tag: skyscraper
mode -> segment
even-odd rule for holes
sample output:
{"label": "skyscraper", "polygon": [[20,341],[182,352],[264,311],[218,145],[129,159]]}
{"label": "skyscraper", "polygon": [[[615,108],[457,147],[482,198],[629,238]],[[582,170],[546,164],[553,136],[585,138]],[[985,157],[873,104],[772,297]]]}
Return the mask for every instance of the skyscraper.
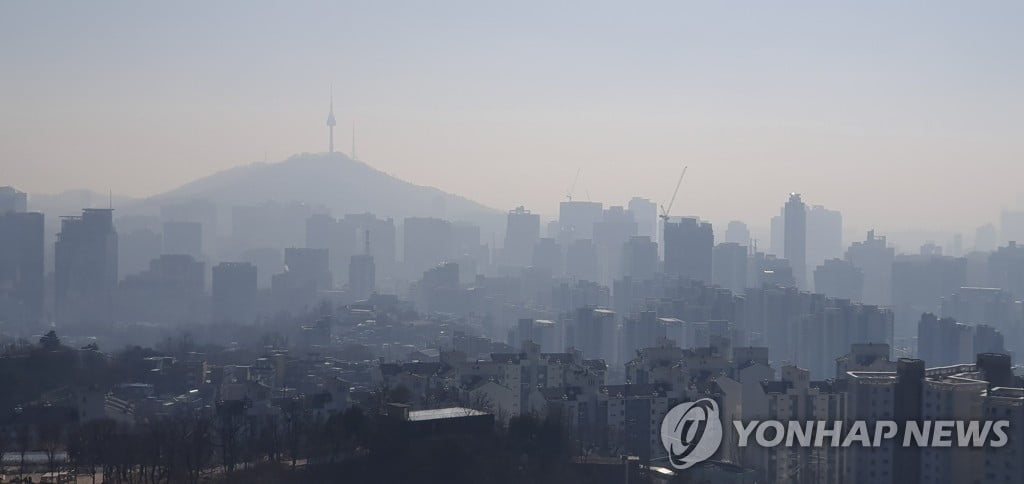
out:
{"label": "skyscraper", "polygon": [[710,282],[712,278],[712,267],[714,238],[712,224],[693,217],[682,217],[677,222],[665,221],[663,233],[664,237],[664,271],[668,274],[681,276],[690,279]]}
{"label": "skyscraper", "polygon": [[374,257],[370,249],[370,240],[371,234],[367,229],[364,233],[364,253],[351,256],[351,260],[349,266],[349,292],[355,300],[364,300],[369,298],[375,290],[376,282],[376,270],[374,261]]}
{"label": "skyscraper", "polygon": [[27,209],[27,193],[19,191],[9,186],[2,186],[0,189],[0,215],[10,211],[11,212],[25,212]]}
{"label": "skyscraper", "polygon": [[44,281],[43,249],[44,217],[41,213],[9,211],[0,215],[0,320],[15,323],[37,323],[43,315]]}
{"label": "skyscraper", "polygon": [[653,242],[659,240],[657,230],[658,225],[657,206],[655,203],[647,199],[638,197],[633,197],[628,203],[628,210],[632,212],[634,221],[637,223],[637,235],[650,237]]}
{"label": "skyscraper", "polygon": [[255,320],[258,289],[257,284],[257,267],[251,263],[243,262],[223,262],[212,268],[212,292],[213,322],[251,323]]}
{"label": "skyscraper", "polygon": [[83,209],[81,216],[63,217],[61,221],[61,229],[55,244],[55,296],[56,320],[61,323],[103,323],[112,321],[114,291],[118,280],[118,240],[112,219],[113,209]]}
{"label": "skyscraper", "polygon": [[623,246],[623,266],[622,275],[631,277],[640,280],[652,278],[658,272],[659,264],[657,243],[651,240],[650,236],[632,236]]}
{"label": "skyscraper", "polygon": [[751,237],[750,232],[746,224],[740,221],[730,221],[727,226],[725,234],[725,238],[724,242],[729,243],[734,243],[743,246],[748,246],[751,242]]}
{"label": "skyscraper", "polygon": [[569,241],[581,239],[591,239],[593,235],[593,224],[603,218],[603,205],[599,202],[577,201],[560,202],[559,213],[559,221],[560,233],[559,242],[564,245]]}
{"label": "skyscraper", "polygon": [[806,205],[802,202],[800,194],[792,193],[784,208],[784,256],[789,262],[793,270],[794,276],[800,289],[807,289],[806,250],[807,231],[806,216]]}
{"label": "skyscraper", "polygon": [[452,224],[445,220],[434,218],[409,217],[404,220],[403,252],[406,274],[410,277],[417,277],[427,270],[452,259],[454,250],[453,233]]}
{"label": "skyscraper", "polygon": [[895,251],[893,247],[888,247],[885,236],[876,236],[873,229],[867,233],[865,241],[861,242],[854,242],[847,250],[845,259],[863,272],[864,286],[862,293],[864,303],[869,304],[887,306],[891,304],[892,298],[892,273]]}
{"label": "skyscraper", "polygon": [[381,219],[370,213],[346,214],[343,221],[356,228],[357,232],[364,231],[369,231],[371,235],[370,253],[374,258],[375,269],[378,280],[395,276],[396,248],[396,228],[392,218]]}
{"label": "skyscraper", "polygon": [[527,210],[522,205],[508,212],[502,263],[517,267],[524,267],[530,265],[534,246],[540,238],[540,218],[538,214],[534,214]]}
{"label": "skyscraper", "polygon": [[830,210],[820,205],[814,205],[807,210],[806,227],[806,257],[805,266],[810,271],[830,259],[842,257],[844,250],[842,234],[842,216],[840,211]]}
{"label": "skyscraper", "polygon": [[712,283],[732,291],[737,294],[742,294],[746,288],[748,268],[748,262],[747,247],[734,242],[725,242],[715,246],[713,250],[713,266]]}

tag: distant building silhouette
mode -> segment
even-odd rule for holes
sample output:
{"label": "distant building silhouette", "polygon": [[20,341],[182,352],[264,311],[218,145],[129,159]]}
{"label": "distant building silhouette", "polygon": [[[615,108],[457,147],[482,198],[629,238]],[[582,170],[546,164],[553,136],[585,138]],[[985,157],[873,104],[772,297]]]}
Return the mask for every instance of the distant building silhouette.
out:
{"label": "distant building silhouette", "polygon": [[[809,272],[829,259],[841,258],[844,252],[843,239],[843,225],[841,212],[834,210],[830,210],[820,205],[815,205],[808,208],[806,215],[806,266]],[[808,284],[808,288],[812,285]]]}
{"label": "distant building silhouette", "polygon": [[562,248],[554,238],[540,238],[533,248],[532,266],[536,269],[540,270],[553,277],[561,277],[564,273],[564,269]]}
{"label": "distant building silhouette", "polygon": [[374,259],[370,247],[371,233],[368,231],[364,231],[364,250],[363,254],[352,255],[349,265],[349,290],[350,296],[356,300],[364,300],[369,298],[374,292],[376,288],[376,269]]}
{"label": "distant building silhouette", "polygon": [[725,234],[724,242],[729,243],[734,243],[743,246],[749,246],[751,243],[751,234],[746,224],[740,221],[730,221],[727,226]]}
{"label": "distant building silhouette", "polygon": [[952,294],[966,284],[966,259],[947,256],[923,255],[900,255],[895,258],[892,267],[892,305],[895,316],[895,334],[897,338],[912,338],[916,333],[916,324],[922,313],[939,313],[942,298]]}
{"label": "distant building silhouette", "polygon": [[44,215],[40,213],[9,210],[0,212],[0,321],[20,324],[41,322],[44,313]]}
{"label": "distant building silhouette", "polygon": [[332,289],[333,281],[329,266],[328,249],[286,248],[284,259],[285,272],[273,275],[271,285],[275,303],[279,309],[296,311],[310,308],[319,301],[321,291],[326,291]]}
{"label": "distant building silhouette", "polygon": [[62,217],[60,230],[55,245],[55,298],[56,320],[61,323],[112,323],[114,295],[118,279],[118,240],[112,219],[113,209],[84,209],[81,216]]}
{"label": "distant building silhouette", "polygon": [[570,244],[566,250],[565,265],[566,275],[572,278],[594,282],[598,282],[600,278],[599,257],[597,249],[594,244],[590,239],[577,239]]}
{"label": "distant building silhouette", "polygon": [[636,235],[649,237],[653,241],[659,240],[658,231],[658,222],[657,205],[653,202],[645,198],[633,197],[628,203],[628,209],[637,225],[637,230]]}
{"label": "distant building silhouette", "polygon": [[599,252],[599,261],[601,272],[600,282],[607,285],[622,274],[622,265],[623,247],[637,232],[637,224],[633,218],[633,213],[620,206],[611,206],[603,211],[601,219],[593,224],[593,241]]}
{"label": "distant building silhouette", "polygon": [[173,325],[193,323],[207,320],[208,313],[204,303],[205,285],[205,264],[186,254],[164,254],[150,262],[148,270],[125,277],[119,286],[116,308],[117,317],[131,321],[143,321]]}
{"label": "distant building silhouette", "polygon": [[1020,245],[1015,241],[1011,241],[1004,247],[1000,247],[988,257],[989,285],[1001,288],[1012,294],[1019,299],[1024,300],[1024,245]]}
{"label": "distant building silhouette", "polygon": [[415,277],[427,270],[452,259],[454,250],[453,232],[451,223],[445,220],[434,218],[409,217],[404,220],[403,229],[404,233],[403,256],[407,272],[411,277]]}
{"label": "distant building silhouette", "polygon": [[975,232],[974,249],[978,251],[992,251],[997,247],[998,243],[997,228],[992,224],[987,224],[977,228]]}
{"label": "distant building silhouette", "polygon": [[726,242],[715,246],[713,252],[713,264],[712,283],[719,286],[729,289],[735,293],[742,294],[747,286],[748,270],[748,251],[747,246],[732,242]]}
{"label": "distant building silhouette", "polygon": [[784,208],[784,256],[789,262],[799,288],[804,289],[808,288],[807,281],[807,213],[806,206],[801,199],[800,194],[792,193]]}
{"label": "distant building silhouette", "polygon": [[638,279],[648,279],[653,277],[659,270],[658,245],[648,236],[632,236],[623,246],[623,266],[622,275]]}
{"label": "distant building silhouette", "polygon": [[246,262],[223,262],[213,267],[212,274],[212,308],[213,322],[229,322],[246,324],[254,322],[256,315],[258,292],[257,282],[258,278],[257,267],[253,264]]}
{"label": "distant building silhouette", "polygon": [[540,237],[540,215],[531,213],[522,206],[508,212],[504,245],[502,251],[503,257],[502,263],[516,267],[526,267],[532,263],[533,249]]}
{"label": "distant building silhouette", "polygon": [[868,233],[864,242],[854,242],[847,250],[845,259],[863,272],[864,277],[863,302],[869,304],[888,306],[892,304],[892,271],[895,254],[894,248],[887,246],[886,237],[877,235],[872,229]]}
{"label": "distant building silhouette", "polygon": [[814,270],[814,291],[819,293],[838,298],[848,299],[854,302],[859,302],[863,301],[864,275],[862,270],[856,267],[853,263],[843,259],[834,258],[825,261]]}
{"label": "distant building silhouette", "polygon": [[594,224],[603,218],[603,206],[600,202],[578,201],[560,202],[559,213],[560,243],[565,244],[573,240],[586,239],[592,239]]}
{"label": "distant building silhouette", "polygon": [[1002,210],[1000,220],[1000,242],[1003,244],[1008,244],[1012,241],[1018,241],[1024,243],[1024,210]]}
{"label": "distant building silhouette", "polygon": [[682,217],[677,222],[665,221],[664,226],[664,259],[665,263],[664,269],[667,274],[680,276],[690,279],[710,282],[712,278],[712,264],[714,240],[712,225],[708,222],[704,222],[692,217]]}
{"label": "distant building silhouette", "polygon": [[8,186],[0,186],[0,215],[9,212],[27,212],[27,194]]}

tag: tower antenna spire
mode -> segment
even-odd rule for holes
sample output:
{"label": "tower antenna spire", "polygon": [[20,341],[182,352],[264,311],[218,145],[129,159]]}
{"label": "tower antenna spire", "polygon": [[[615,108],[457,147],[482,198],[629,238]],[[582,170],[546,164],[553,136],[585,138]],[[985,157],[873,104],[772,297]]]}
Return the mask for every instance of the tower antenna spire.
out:
{"label": "tower antenna spire", "polygon": [[332,153],[334,152],[334,128],[336,124],[333,108],[333,84],[331,84],[330,91],[330,102],[329,113],[326,124],[329,128],[329,152]]}
{"label": "tower antenna spire", "polygon": [[353,120],[352,127],[352,134],[351,138],[352,144],[351,153],[351,157],[353,160],[357,160],[356,143],[356,136],[355,123]]}

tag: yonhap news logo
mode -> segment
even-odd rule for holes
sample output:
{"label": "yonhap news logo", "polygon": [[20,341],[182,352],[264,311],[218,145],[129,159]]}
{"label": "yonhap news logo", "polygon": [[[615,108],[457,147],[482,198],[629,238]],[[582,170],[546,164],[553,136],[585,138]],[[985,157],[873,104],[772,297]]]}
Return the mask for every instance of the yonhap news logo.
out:
{"label": "yonhap news logo", "polygon": [[[783,447],[879,447],[890,441],[901,447],[975,447],[1002,448],[1009,442],[1010,421],[1004,420],[987,421],[965,420],[906,421],[902,424],[889,420],[865,421],[800,421],[752,420],[732,422],[736,432],[736,438],[732,440],[739,448],[754,445],[764,448]],[[661,425],[661,439],[671,465],[678,469],[687,469],[712,457],[719,449],[726,429],[721,420],[718,404],[710,397],[676,405],[666,414]]]}
{"label": "yonhap news logo", "polygon": [[721,422],[717,403],[708,397],[699,400],[680,404],[672,408],[666,415],[662,422],[661,429],[662,442],[667,451],[671,465],[679,469],[686,469],[711,457],[718,449],[722,440],[723,427]]}

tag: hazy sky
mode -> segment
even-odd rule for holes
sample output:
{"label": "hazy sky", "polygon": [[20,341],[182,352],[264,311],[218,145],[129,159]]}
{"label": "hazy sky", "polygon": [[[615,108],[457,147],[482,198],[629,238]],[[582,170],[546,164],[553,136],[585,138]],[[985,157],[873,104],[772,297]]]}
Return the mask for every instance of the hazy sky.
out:
{"label": "hazy sky", "polygon": [[359,158],[414,183],[436,186],[503,210],[522,203],[537,212],[555,213],[578,168],[583,172],[574,197],[623,204],[634,194],[666,202],[683,164],[691,166],[673,214],[697,214],[716,221],[736,218],[764,226],[793,190],[802,192],[808,202],[842,210],[849,226],[970,228],[995,219],[1000,208],[1016,205],[1024,176],[1022,124],[1024,117],[1024,2],[772,2],[497,2],[477,1],[362,2],[0,2],[0,181],[34,193],[84,187],[142,197],[231,166],[325,149],[328,88],[334,82],[339,147],[348,152],[350,124],[357,122]]}

